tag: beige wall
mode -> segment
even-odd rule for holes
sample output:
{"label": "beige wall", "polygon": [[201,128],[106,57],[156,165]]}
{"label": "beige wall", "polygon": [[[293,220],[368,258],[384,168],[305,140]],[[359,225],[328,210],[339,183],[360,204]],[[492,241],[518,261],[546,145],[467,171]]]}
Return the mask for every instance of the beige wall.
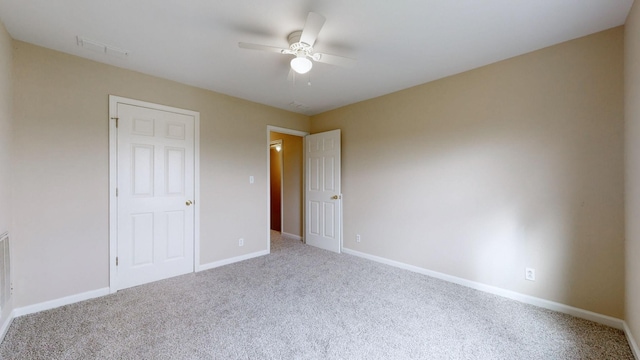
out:
{"label": "beige wall", "polygon": [[[0,25],[0,233],[9,232],[12,237],[11,226],[12,217],[11,214],[11,187],[12,177],[11,172],[12,132],[12,101],[13,97],[12,68],[12,40],[1,22]],[[11,299],[1,310],[0,315],[0,326],[5,323],[10,317],[13,308]]]}
{"label": "beige wall", "polygon": [[[341,128],[342,132],[342,182],[344,197],[344,247],[354,250],[616,317],[622,318],[624,307],[623,122],[623,28],[619,27],[430,83],[314,116],[311,120],[312,133]],[[534,283],[524,279],[525,266],[536,268],[537,278]],[[362,243],[355,242],[356,234],[362,234]]]}
{"label": "beige wall", "polygon": [[303,137],[281,133],[271,132],[271,140],[281,139],[283,142],[283,160],[284,164],[283,179],[284,184],[283,219],[283,233],[294,235],[302,237],[303,219],[302,215],[303,211],[302,195],[303,187]]}
{"label": "beige wall", "polygon": [[636,1],[633,5],[625,26],[625,115],[626,127],[625,131],[626,139],[626,256],[626,320],[631,332],[635,337],[636,344],[640,344],[640,212],[640,4]]}
{"label": "beige wall", "polygon": [[12,139],[11,137],[12,129],[12,100],[13,96],[12,81],[12,41],[4,26],[0,22],[0,234],[9,231],[11,222],[10,198],[10,186],[11,178],[10,159]]}
{"label": "beige wall", "polygon": [[[304,131],[310,130],[308,117],[161,79],[113,67],[16,41],[14,51],[15,100],[14,105],[15,186],[13,199],[15,259],[14,277],[16,306],[20,307],[108,286],[108,95],[111,94],[198,111],[201,116],[200,138],[201,192],[201,263],[205,264],[263,250],[267,247],[266,178],[265,136],[267,124]],[[245,239],[245,247],[237,247],[240,236]],[[249,176],[255,176],[255,184],[249,184]]]}

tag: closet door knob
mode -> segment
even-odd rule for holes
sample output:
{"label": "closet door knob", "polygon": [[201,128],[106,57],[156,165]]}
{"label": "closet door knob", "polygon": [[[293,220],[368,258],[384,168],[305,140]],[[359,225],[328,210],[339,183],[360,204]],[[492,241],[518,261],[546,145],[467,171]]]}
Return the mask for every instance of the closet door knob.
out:
{"label": "closet door knob", "polygon": [[187,200],[186,203],[187,206],[189,206],[193,204],[194,203],[190,200]]}

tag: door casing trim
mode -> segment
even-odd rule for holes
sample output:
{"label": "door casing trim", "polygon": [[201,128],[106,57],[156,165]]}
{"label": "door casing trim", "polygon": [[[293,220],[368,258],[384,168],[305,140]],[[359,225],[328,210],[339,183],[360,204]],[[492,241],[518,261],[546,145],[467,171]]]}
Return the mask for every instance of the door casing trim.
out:
{"label": "door casing trim", "polygon": [[115,293],[117,290],[117,268],[116,264],[117,248],[117,199],[116,195],[117,181],[117,133],[116,128],[117,106],[119,103],[193,116],[194,120],[194,224],[194,272],[200,271],[200,175],[200,113],[195,111],[183,109],[147,102],[113,95],[109,95],[109,208],[109,293]]}

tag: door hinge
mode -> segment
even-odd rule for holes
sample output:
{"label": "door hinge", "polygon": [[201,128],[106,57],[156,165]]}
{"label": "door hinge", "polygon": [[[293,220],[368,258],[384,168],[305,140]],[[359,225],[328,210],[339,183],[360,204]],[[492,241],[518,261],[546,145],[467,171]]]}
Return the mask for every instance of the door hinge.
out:
{"label": "door hinge", "polygon": [[117,129],[118,127],[119,118],[117,117],[112,117],[110,118],[115,120],[115,123]]}
{"label": "door hinge", "polygon": [[115,196],[118,197],[118,188],[116,188],[115,191]]}
{"label": "door hinge", "polygon": [[116,257],[116,266],[118,266],[119,262],[118,257]]}

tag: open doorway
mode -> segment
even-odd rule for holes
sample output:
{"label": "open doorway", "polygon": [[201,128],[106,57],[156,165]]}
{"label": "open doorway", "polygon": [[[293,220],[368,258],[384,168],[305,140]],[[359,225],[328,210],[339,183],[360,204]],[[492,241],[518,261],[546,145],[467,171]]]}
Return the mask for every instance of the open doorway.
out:
{"label": "open doorway", "polygon": [[[270,200],[270,229],[278,232],[282,232],[283,224],[283,176],[283,156],[282,139],[278,139],[270,141]],[[281,137],[279,133],[271,132],[271,138],[277,137]]]}
{"label": "open doorway", "polygon": [[269,219],[268,223],[269,245],[270,250],[270,239],[272,231],[278,232],[283,237],[303,241],[304,227],[304,150],[304,137],[307,133],[299,131],[268,126],[268,172],[269,185],[267,190],[269,200],[267,209]]}

